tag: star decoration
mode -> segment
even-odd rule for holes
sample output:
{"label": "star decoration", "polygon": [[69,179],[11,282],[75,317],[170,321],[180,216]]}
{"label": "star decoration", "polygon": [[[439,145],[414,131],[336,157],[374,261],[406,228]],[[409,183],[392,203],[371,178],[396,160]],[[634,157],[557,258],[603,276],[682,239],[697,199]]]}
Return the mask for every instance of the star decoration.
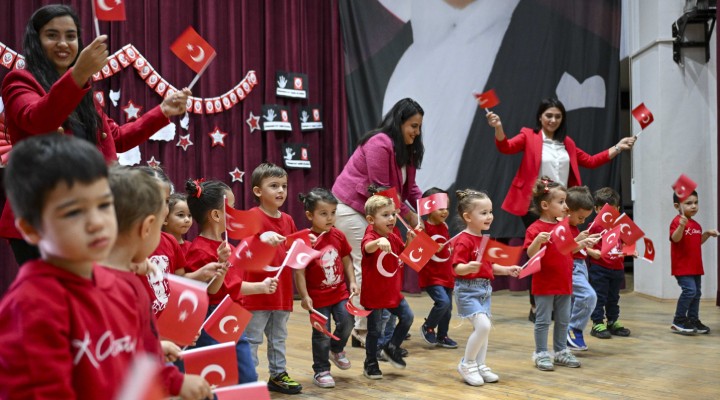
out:
{"label": "star decoration", "polygon": [[250,128],[250,130],[251,134],[254,130],[260,130],[260,126],[259,123],[260,117],[258,116],[254,116],[252,112],[250,112],[249,117],[246,121]]}
{"label": "star decoration", "polygon": [[141,106],[136,106],[133,102],[132,100],[129,100],[126,106],[122,107],[122,109],[126,114],[126,120],[128,121],[139,118],[139,114],[143,107]]}
{"label": "star decoration", "polygon": [[152,168],[157,168],[160,166],[161,162],[155,159],[153,155],[150,160],[147,161],[148,166],[149,166]]}
{"label": "star decoration", "polygon": [[239,330],[239,326],[236,325],[233,329],[233,333],[237,333]]}
{"label": "star decoration", "polygon": [[183,151],[187,151],[187,147],[193,145],[193,141],[192,143],[189,138],[190,134],[186,135],[181,135],[179,136],[179,140],[175,146],[182,147]]}
{"label": "star decoration", "polygon": [[245,173],[244,171],[240,171],[239,168],[236,167],[233,171],[229,172],[229,173],[232,178],[232,182],[234,182],[238,181],[242,183],[243,181],[243,177]]}
{"label": "star decoration", "polygon": [[224,138],[228,135],[226,132],[222,132],[219,128],[220,127],[215,126],[214,130],[208,133],[212,140],[212,147],[219,145],[223,147],[225,146],[224,142]]}
{"label": "star decoration", "polygon": [[253,254],[249,249],[245,254],[248,259],[251,259],[253,256]]}
{"label": "star decoration", "polygon": [[178,321],[183,322],[187,319],[188,315],[189,314],[185,311],[182,311],[179,315]]}

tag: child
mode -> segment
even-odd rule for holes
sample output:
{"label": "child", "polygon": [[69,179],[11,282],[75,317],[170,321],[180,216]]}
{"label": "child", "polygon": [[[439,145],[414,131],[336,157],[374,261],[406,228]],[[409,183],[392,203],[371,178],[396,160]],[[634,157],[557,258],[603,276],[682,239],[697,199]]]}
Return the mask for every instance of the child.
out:
{"label": "child", "polygon": [[[253,316],[246,329],[246,333],[251,346],[253,359],[258,366],[257,349],[263,341],[263,332],[268,339],[267,352],[270,376],[268,383],[269,390],[287,394],[299,394],[303,386],[291,378],[286,372],[286,355],[285,344],[287,336],[287,324],[293,305],[292,268],[284,268],[279,278],[279,292],[273,295],[261,295],[244,298],[244,307],[252,312]],[[287,172],[280,167],[271,163],[261,163],[252,173],[252,188],[255,199],[260,205],[251,209],[262,222],[260,240],[276,247],[276,253],[269,265],[280,267],[286,254],[285,236],[297,231],[295,224],[291,217],[279,209],[285,202],[287,195]],[[243,279],[248,282],[258,282],[276,275],[275,271],[246,271]]]}
{"label": "child", "polygon": [[[434,304],[421,328],[421,337],[430,345],[448,348],[458,348],[457,343],[448,337],[448,330],[452,312],[452,303],[454,280],[452,263],[449,244],[439,248],[438,253],[433,256],[419,273],[419,285],[421,289],[425,289],[434,302]],[[440,240],[444,243],[450,239],[448,227],[445,222],[449,214],[448,209],[444,208],[431,212],[425,222],[425,232],[434,240]],[[431,188],[421,195],[427,197],[434,194],[447,192],[437,188]],[[438,329],[436,333],[434,328]]]}
{"label": "child", "polygon": [[[531,292],[535,296],[536,308],[536,317],[534,333],[536,347],[533,359],[537,368],[542,371],[553,371],[555,364],[573,368],[581,367],[580,363],[567,347],[567,334],[571,303],[573,262],[570,254],[562,254],[550,240],[551,232],[556,227],[558,219],[566,216],[567,208],[565,203],[566,190],[563,185],[544,176],[536,182],[533,191],[533,210],[541,217],[528,227],[524,243],[528,256],[532,257],[545,245],[546,251],[541,260],[541,270],[533,275]],[[547,347],[547,342],[550,323],[554,314],[553,348],[555,355],[553,361]]]}
{"label": "child", "polygon": [[350,256],[351,248],[344,234],[334,227],[335,217],[338,200],[327,189],[315,188],[306,194],[300,194],[299,199],[303,203],[306,217],[312,222],[311,232],[318,238],[313,246],[323,253],[319,259],[313,260],[307,268],[295,271],[296,286],[302,300],[301,304],[304,309],[317,311],[328,317],[327,329],[330,330],[330,315],[336,321],[334,335],[341,340],[333,340],[315,329],[312,332],[312,352],[313,356],[314,384],[323,388],[331,388],[335,386],[335,382],[330,372],[330,359],[339,368],[343,370],[349,369],[351,365],[344,350],[353,327],[353,320],[345,307],[348,300],[348,286],[346,286],[346,277],[349,284],[349,292],[358,293],[354,275],[354,270]]}
{"label": "child", "polygon": [[469,385],[479,386],[487,382],[496,382],[500,379],[485,363],[491,325],[490,314],[492,287],[490,281],[497,275],[506,275],[517,276],[522,268],[515,266],[507,267],[485,261],[478,262],[478,253],[483,231],[488,230],[493,220],[492,204],[487,194],[469,189],[455,192],[458,199],[458,214],[467,228],[455,239],[451,264],[455,275],[455,293],[459,316],[470,320],[473,325],[473,332],[468,339],[464,356],[458,365],[458,372]]}
{"label": "child", "polygon": [[[381,334],[381,321],[384,308],[400,319],[389,342],[382,347],[383,354],[395,368],[405,368],[406,364],[402,357],[400,346],[405,338],[412,324],[414,317],[413,313],[400,291],[402,285],[399,272],[403,265],[398,256],[405,246],[402,241],[393,231],[395,223],[395,207],[392,199],[374,194],[365,202],[365,214],[369,225],[361,242],[362,256],[362,292],[361,303],[364,308],[373,312],[367,317],[368,333],[366,343],[366,355],[363,374],[370,379],[382,379],[382,373],[378,365],[377,352],[378,339]],[[410,230],[406,235],[409,243],[416,235]]]}
{"label": "child", "polygon": [[[110,272],[96,264],[107,257],[116,239],[117,229],[113,199],[107,180],[108,170],[101,153],[90,143],[70,135],[56,134],[43,134],[26,139],[13,146],[13,153],[5,172],[5,186],[11,206],[16,215],[16,223],[25,240],[30,244],[38,246],[42,258],[24,263],[17,277],[0,303],[0,390],[0,398],[71,398],[84,399],[115,398],[136,353],[135,344],[142,340],[136,311],[125,306],[125,301],[135,295]],[[95,348],[108,337],[113,338],[108,344],[114,351],[97,358]]]}
{"label": "child", "polygon": [[191,241],[183,238],[183,234],[185,236],[192,225],[192,219],[187,202],[187,196],[182,193],[172,193],[169,199],[169,214],[163,226],[163,231],[168,233],[176,239],[185,256],[191,245]]}
{"label": "child", "polygon": [[[611,335],[628,336],[632,333],[619,322],[619,310],[620,287],[624,279],[624,256],[622,252],[622,244],[619,240],[616,250],[608,252],[603,258],[601,251],[601,243],[597,243],[593,248],[588,248],[587,251],[590,256],[589,276],[591,285],[595,291],[597,296],[596,306],[591,315],[593,323],[591,335],[603,339],[610,339]],[[599,212],[606,203],[620,210],[620,195],[612,188],[607,187],[597,190],[594,194],[595,211]],[[589,230],[591,234],[603,232],[603,226],[594,226]],[[607,324],[603,321],[606,316]]]}
{"label": "child", "polygon": [[[169,187],[159,185],[157,180],[140,171],[122,167],[112,167],[110,171],[109,182],[115,201],[118,235],[112,250],[103,264],[108,268],[136,294],[133,299],[126,299],[126,305],[137,312],[143,335],[142,349],[158,357],[159,362],[164,362],[164,354],[157,331],[157,325],[152,308],[150,298],[143,285],[148,280],[143,276],[139,276],[132,272],[134,264],[143,262],[157,246],[160,241],[161,228],[167,214],[166,200],[169,193]],[[167,394],[184,398],[205,398],[211,393],[209,384],[199,375],[184,375],[173,365],[164,365],[160,374]],[[172,357],[177,357],[177,352]]]}
{"label": "child", "polygon": [[718,237],[718,230],[710,230],[703,232],[699,223],[692,218],[698,211],[698,194],[694,190],[691,195],[681,202],[676,194],[673,194],[674,207],[679,211],[679,215],[674,218],[670,225],[671,251],[671,273],[675,277],[682,291],[678,301],[674,318],[671,328],[673,332],[683,334],[691,334],[695,333],[708,334],[711,330],[699,321],[699,304],[701,296],[701,277],[704,273],[701,252],[701,245],[710,237]]}
{"label": "child", "polygon": [[590,236],[588,230],[580,232],[578,226],[584,223],[586,218],[592,213],[594,202],[592,194],[587,186],[568,187],[566,202],[568,209],[568,219],[571,235],[576,238],[578,246],[573,253],[573,261],[571,310],[567,340],[567,346],[573,350],[586,351],[588,348],[584,340],[583,332],[595,307],[597,299],[596,293],[589,282],[588,271],[586,263],[587,253],[584,249],[595,245],[600,238],[599,234]]}
{"label": "child", "polygon": [[[217,276],[208,287],[210,303],[207,313],[208,317],[228,294],[234,302],[244,303],[247,295],[261,293],[274,293],[278,282],[269,278],[260,282],[243,282],[241,266],[227,266],[226,263],[230,255],[232,248],[223,238],[225,230],[225,197],[228,204],[232,206],[235,200],[234,194],[225,183],[219,181],[187,180],[186,185],[189,208],[199,227],[199,234],[192,243],[187,256],[187,265],[188,275],[206,268],[216,262],[222,265]],[[253,361],[247,336],[243,334],[236,345],[236,349],[239,377],[239,383],[255,382],[258,378]],[[195,347],[201,347],[217,344],[216,340],[202,330]]]}

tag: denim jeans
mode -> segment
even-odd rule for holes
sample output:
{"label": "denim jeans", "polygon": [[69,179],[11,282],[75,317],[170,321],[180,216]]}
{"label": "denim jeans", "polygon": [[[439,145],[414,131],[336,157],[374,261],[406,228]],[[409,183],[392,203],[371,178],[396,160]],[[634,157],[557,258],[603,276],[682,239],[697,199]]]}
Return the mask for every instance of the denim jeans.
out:
{"label": "denim jeans", "polygon": [[675,318],[682,318],[686,317],[690,318],[699,319],[699,305],[701,297],[701,275],[689,275],[687,276],[676,276],[676,279],[682,291],[677,303]]}
{"label": "denim jeans", "polygon": [[426,287],[425,289],[428,294],[434,301],[433,307],[430,311],[424,325],[430,328],[434,328],[437,327],[437,338],[440,339],[447,337],[449,324],[452,312],[452,305],[453,289],[444,287],[439,285]]}
{"label": "denim jeans", "polygon": [[605,316],[609,322],[617,321],[619,317],[619,308],[620,288],[624,278],[624,270],[613,270],[591,263],[589,271],[590,283],[596,293],[597,299],[596,306],[590,317],[594,323],[602,323]]}
{"label": "denim jeans", "polygon": [[[398,317],[399,321],[394,330],[390,343],[397,347],[401,345],[409,330],[412,325],[414,318],[413,313],[404,297],[396,308],[387,309],[390,313]],[[382,324],[382,313],[383,309],[374,309],[367,318],[368,330],[366,342],[366,363],[377,362],[378,340],[381,334]]]}
{"label": "denim jeans", "polygon": [[290,311],[275,310],[256,310],[252,312],[253,316],[247,326],[245,331],[251,350],[252,358],[255,366],[259,365],[257,353],[258,348],[263,342],[263,332],[268,339],[267,350],[270,377],[274,377],[281,373],[286,371],[286,354],[287,322],[290,315]]}
{"label": "denim jeans", "polygon": [[330,321],[330,315],[335,322],[335,329],[333,334],[341,340],[335,340],[312,328],[312,341],[313,369],[315,373],[326,371],[330,371],[329,352],[340,353],[344,350],[353,327],[353,320],[351,316],[344,307],[348,300],[341,300],[343,301],[330,306],[314,309],[329,318],[326,327],[331,332]]}
{"label": "denim jeans", "polygon": [[382,313],[380,335],[378,339],[378,343],[377,347],[380,349],[391,340],[395,328],[397,324],[397,317],[389,312],[387,309],[383,309]]}
{"label": "denim jeans", "polygon": [[553,349],[556,353],[567,348],[567,338],[568,322],[570,315],[570,311],[571,295],[535,295],[536,309],[536,319],[534,327],[534,333],[536,353],[547,351],[547,340],[549,332],[549,328],[554,311]]}
{"label": "denim jeans", "polygon": [[[236,345],[237,364],[239,376],[239,384],[255,382],[258,380],[258,377],[251,353],[250,345],[247,337],[244,332]],[[219,343],[203,330],[198,339],[195,346],[190,348],[199,348],[217,344]],[[175,363],[182,372],[184,372],[184,365],[180,359]],[[217,305],[210,305],[206,318],[217,308]]]}
{"label": "denim jeans", "polygon": [[597,296],[594,289],[589,282],[589,276],[585,259],[574,259],[574,265],[572,279],[573,290],[571,306],[571,314],[569,322],[569,327],[575,329],[584,330],[597,303]]}

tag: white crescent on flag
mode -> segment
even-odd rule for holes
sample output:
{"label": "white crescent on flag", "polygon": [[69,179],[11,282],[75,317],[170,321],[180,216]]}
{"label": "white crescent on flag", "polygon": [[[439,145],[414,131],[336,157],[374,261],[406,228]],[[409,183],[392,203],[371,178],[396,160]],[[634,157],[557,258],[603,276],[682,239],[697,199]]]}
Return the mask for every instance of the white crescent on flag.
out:
{"label": "white crescent on flag", "polygon": [[301,253],[296,256],[296,260],[298,264],[302,265],[306,265],[309,263],[311,258],[309,254],[305,253]]}
{"label": "white crescent on flag", "polygon": [[566,239],[564,234],[566,230],[565,227],[566,226],[561,225],[556,228],[557,236],[563,241],[567,240]]}
{"label": "white crescent on flag", "polygon": [[[199,63],[203,61],[205,57],[205,52],[202,46],[197,45],[198,50],[199,50],[197,55],[195,56],[194,57],[191,53],[190,55],[191,59],[196,62]],[[188,44],[188,48],[191,52],[193,50],[193,46]]]}
{"label": "white crescent on flag", "polygon": [[[601,219],[604,222],[608,223],[612,222],[612,214],[608,212],[606,212],[602,214]],[[608,220],[604,217],[609,216],[610,218],[610,220]]]}
{"label": "white crescent on flag", "polygon": [[220,331],[224,334],[228,334],[228,333],[225,329],[225,324],[231,320],[234,320],[237,324],[237,319],[234,315],[230,315],[221,319],[219,323],[219,327]]}
{"label": "white crescent on flag", "polygon": [[[628,234],[628,235],[632,234],[632,232],[630,228],[630,226],[631,225],[623,223],[625,224],[621,224],[619,230],[621,234]],[[626,233],[622,230],[626,227],[628,228],[628,232]]]}
{"label": "white crescent on flag", "polygon": [[[498,247],[493,247],[487,250],[487,251],[490,256],[494,258],[508,258],[508,255],[504,253],[504,251]],[[502,253],[500,254],[498,256],[498,253]]]}
{"label": "white crescent on flag", "polygon": [[226,373],[224,369],[224,368],[217,364],[211,364],[202,369],[200,376],[204,379],[209,373],[214,372],[220,374],[222,382],[226,379]]}
{"label": "white crescent on flag", "polygon": [[108,6],[105,2],[105,0],[97,0],[97,4],[100,9],[104,11],[109,11],[113,9],[115,7],[112,7]]}
{"label": "white crescent on flag", "polygon": [[188,300],[193,306],[193,311],[192,309],[193,314],[197,309],[199,300],[196,294],[190,290],[186,290],[182,292],[178,298],[178,307],[180,307],[183,300]]}
{"label": "white crescent on flag", "polygon": [[616,232],[612,232],[606,237],[606,241],[608,244],[611,243],[611,237],[613,241],[615,236],[616,236]]}
{"label": "white crescent on flag", "polygon": [[[413,255],[415,251],[416,250],[414,250],[410,252],[409,255],[410,260],[416,263],[420,261],[422,259],[422,255],[419,257],[414,257]],[[419,252],[422,253],[422,249],[423,248],[419,249]]]}

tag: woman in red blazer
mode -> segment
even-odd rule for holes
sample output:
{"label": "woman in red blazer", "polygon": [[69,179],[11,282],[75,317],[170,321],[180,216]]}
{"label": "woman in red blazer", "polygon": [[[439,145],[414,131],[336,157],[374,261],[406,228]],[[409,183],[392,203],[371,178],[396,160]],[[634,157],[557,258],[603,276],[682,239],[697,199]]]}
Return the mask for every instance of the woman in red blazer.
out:
{"label": "woman in red blazer", "polygon": [[[79,17],[71,7],[63,5],[48,5],[37,10],[27,24],[23,41],[23,49],[27,70],[14,70],[7,74],[2,84],[2,96],[5,106],[5,121],[7,132],[14,143],[33,135],[59,131],[85,139],[96,145],[108,162],[117,160],[117,152],[124,152],[142,143],[157,131],[169,123],[168,117],[185,113],[187,96],[192,93],[187,89],[170,95],[160,104],[134,122],[119,126],[104,113],[101,106],[93,101],[90,78],[107,63],[108,51],[105,43],[107,36],[101,35],[86,47],[83,46]],[[14,226],[14,217],[7,201],[0,218],[0,237],[8,238],[18,264],[38,256],[37,249],[25,243]]]}

